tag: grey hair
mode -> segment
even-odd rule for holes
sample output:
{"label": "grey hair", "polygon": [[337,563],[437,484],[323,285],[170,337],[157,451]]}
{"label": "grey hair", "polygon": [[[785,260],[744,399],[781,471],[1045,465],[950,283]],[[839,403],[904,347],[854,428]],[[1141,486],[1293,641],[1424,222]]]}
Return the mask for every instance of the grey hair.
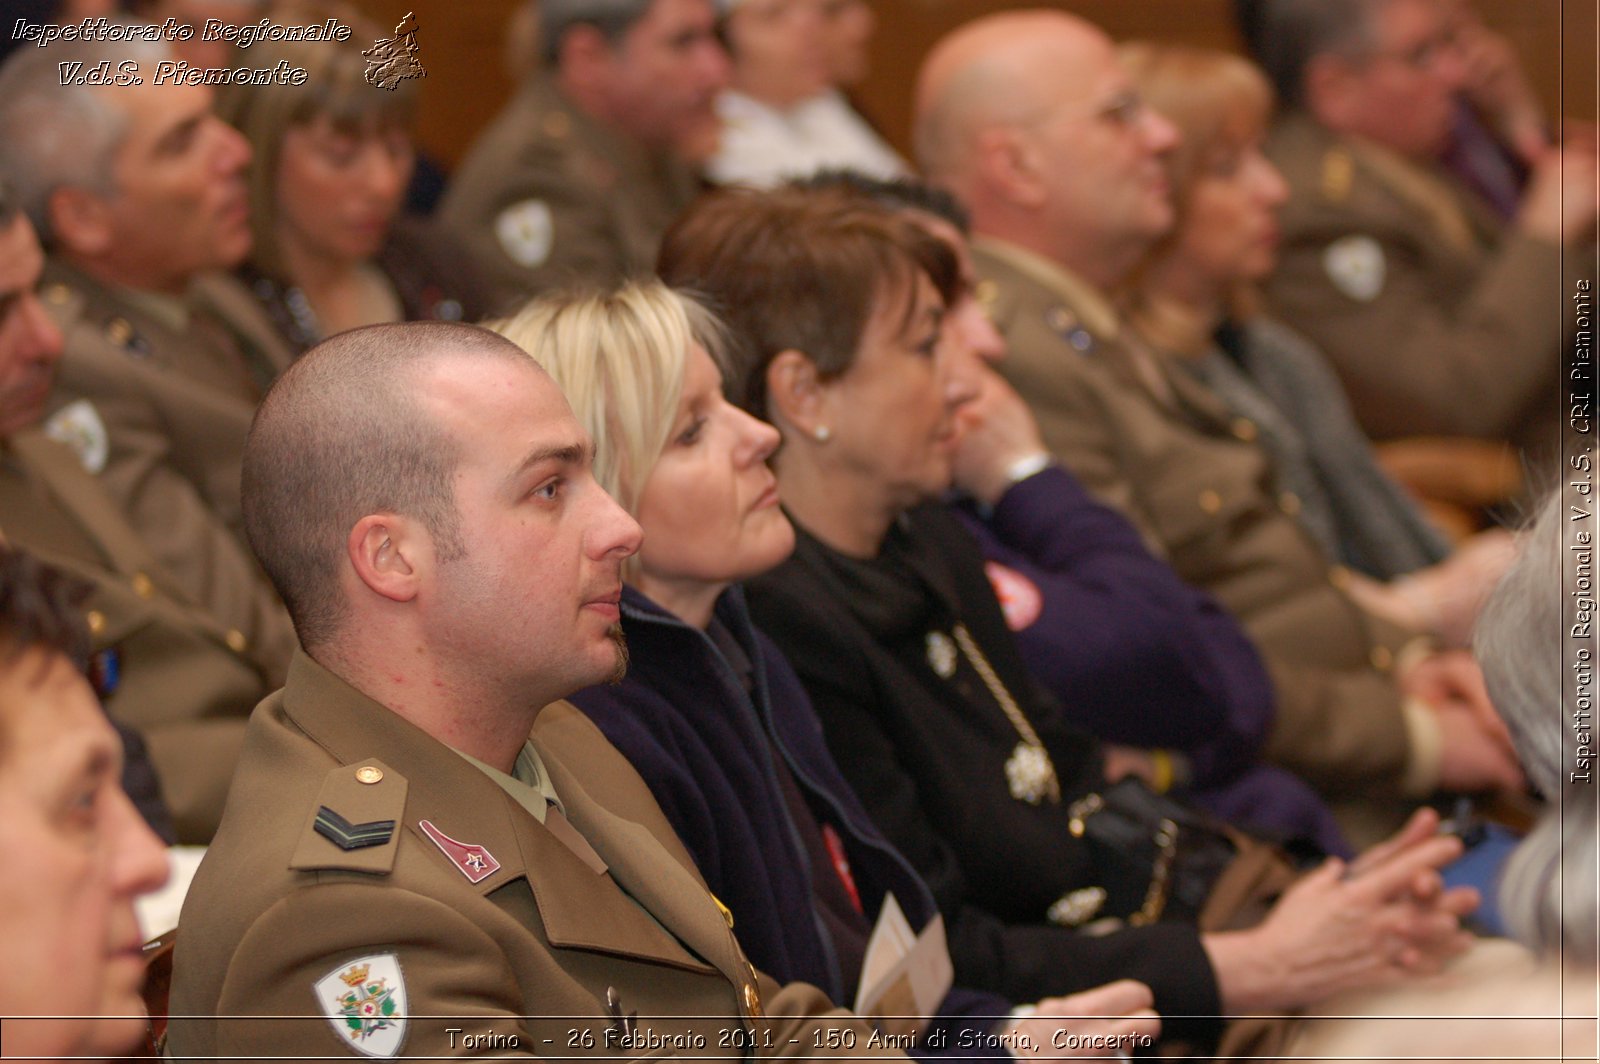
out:
{"label": "grey hair", "polygon": [[47,47],[21,47],[0,69],[0,177],[11,182],[18,207],[28,214],[43,244],[53,243],[48,207],[51,194],[63,187],[80,187],[102,196],[114,195],[113,163],[128,131],[128,114],[113,102],[110,91],[85,85],[63,84],[62,63],[81,62],[85,71],[107,60],[114,74],[123,60],[138,62],[147,80],[152,74],[146,66],[173,56],[166,42],[140,39],[116,41],[55,41]]}
{"label": "grey hair", "polygon": [[553,68],[558,62],[563,41],[568,31],[579,25],[591,25],[611,44],[616,45],[630,29],[647,14],[654,0],[539,0],[539,50],[544,63]]}
{"label": "grey hair", "polygon": [[1266,72],[1283,107],[1305,106],[1305,72],[1312,60],[1327,53],[1355,58],[1370,53],[1375,44],[1374,23],[1377,11],[1386,0],[1262,0],[1252,32],[1246,35],[1255,60]]}
{"label": "grey hair", "polygon": [[339,592],[340,562],[351,527],[370,513],[392,513],[414,517],[429,531],[441,562],[464,555],[452,481],[459,459],[458,447],[421,402],[417,374],[440,361],[500,360],[543,373],[521,348],[485,329],[459,323],[413,322],[370,326],[337,334],[303,354],[274,384],[257,413],[245,448],[241,481],[245,530],[250,544],[287,606],[302,644],[309,650],[335,639],[349,607]]}
{"label": "grey hair", "polygon": [[[1513,934],[1533,949],[1549,954],[1568,949],[1594,956],[1600,900],[1593,872],[1600,854],[1600,817],[1592,769],[1587,780],[1573,778],[1579,726],[1589,735],[1588,745],[1593,749],[1595,692],[1592,624],[1585,638],[1572,594],[1588,582],[1586,596],[1592,603],[1596,527],[1591,502],[1572,512],[1560,489],[1549,496],[1521,538],[1520,555],[1485,606],[1473,640],[1495,708],[1505,720],[1525,770],[1549,803],[1540,820],[1508,860],[1500,885],[1500,909]],[[1568,562],[1580,568],[1570,579],[1563,571]],[[1575,661],[1568,647],[1590,655]]]}

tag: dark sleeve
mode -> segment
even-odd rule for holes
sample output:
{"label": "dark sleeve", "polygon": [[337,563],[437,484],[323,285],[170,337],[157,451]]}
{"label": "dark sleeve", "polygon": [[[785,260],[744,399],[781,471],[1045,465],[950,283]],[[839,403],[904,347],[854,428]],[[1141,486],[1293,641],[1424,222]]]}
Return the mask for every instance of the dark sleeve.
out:
{"label": "dark sleeve", "polygon": [[1095,938],[1045,924],[1007,925],[993,914],[967,902],[965,881],[956,855],[924,813],[914,775],[900,763],[894,740],[882,730],[871,705],[880,697],[871,663],[840,617],[831,616],[820,590],[786,586],[801,572],[792,564],[786,573],[770,574],[748,589],[755,622],[784,650],[810,695],[840,767],[883,832],[924,877],[945,920],[958,984],[990,990],[1020,1002],[1087,989],[1122,977],[1141,980],[1153,987],[1157,1008],[1165,1015],[1213,1016],[1220,1010],[1215,980],[1195,927],[1176,923],[1125,929]]}
{"label": "dark sleeve", "polygon": [[1182,749],[1190,758],[1198,783],[1224,778],[1254,758],[1272,723],[1272,687],[1258,654],[1237,623],[1211,597],[1185,584],[1171,567],[1148,552],[1136,529],[1115,511],[1093,500],[1071,474],[1054,466],[1012,487],[984,521],[969,504],[957,509],[988,559],[1019,572],[1037,587],[1041,602],[1037,619],[1014,634],[1030,670],[1064,706],[1074,723],[1103,739],[1137,746]]}

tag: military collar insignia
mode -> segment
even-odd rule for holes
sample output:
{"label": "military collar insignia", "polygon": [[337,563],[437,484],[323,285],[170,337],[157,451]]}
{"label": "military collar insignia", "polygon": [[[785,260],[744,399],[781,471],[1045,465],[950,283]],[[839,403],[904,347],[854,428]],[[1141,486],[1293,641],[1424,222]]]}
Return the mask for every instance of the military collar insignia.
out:
{"label": "military collar insignia", "polygon": [[344,851],[349,851],[387,843],[394,833],[395,820],[380,820],[362,823],[352,823],[325,805],[319,807],[314,823],[314,830]]}
{"label": "military collar insignia", "polygon": [[1056,304],[1043,313],[1046,326],[1063,339],[1078,352],[1085,354],[1090,353],[1096,345],[1094,336],[1084,325],[1077,315],[1064,305]]}
{"label": "military collar insignia", "polygon": [[347,1047],[367,1056],[389,1058],[397,1055],[405,1039],[408,1009],[406,989],[398,958],[393,952],[360,957],[340,965],[315,982],[313,992],[320,1008]]}
{"label": "military collar insignia", "polygon": [[429,820],[423,819],[418,822],[419,828],[461,872],[471,883],[478,884],[500,869],[501,863],[482,845],[461,842],[443,833]]}

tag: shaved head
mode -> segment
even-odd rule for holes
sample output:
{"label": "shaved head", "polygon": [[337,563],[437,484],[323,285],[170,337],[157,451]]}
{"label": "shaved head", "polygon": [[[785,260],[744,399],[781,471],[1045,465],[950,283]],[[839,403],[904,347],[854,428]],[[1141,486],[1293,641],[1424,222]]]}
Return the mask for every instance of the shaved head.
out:
{"label": "shaved head", "polygon": [[[999,124],[1026,124],[1041,117],[1064,90],[1087,96],[1093,87],[1089,72],[1097,53],[1110,56],[1113,44],[1101,30],[1081,18],[1051,9],[1003,12],[966,23],[939,42],[926,58],[916,83],[914,145],[920,164],[932,179],[959,186],[962,166],[981,131]],[[1069,87],[1058,84],[1064,80],[1077,83]]]}
{"label": "shaved head", "polygon": [[1161,158],[1178,143],[1175,127],[1143,105],[1106,34],[1085,20],[1053,9],[999,13],[959,27],[932,49],[917,83],[915,138],[919,160],[931,178],[960,196],[970,210],[975,234],[1009,243],[1051,259],[1106,290],[1121,282],[1145,251],[1172,225],[1173,213]]}
{"label": "shaved head", "polygon": [[451,481],[458,463],[457,445],[441,427],[419,385],[428,371],[450,361],[508,360],[542,376],[543,372],[521,348],[486,329],[455,323],[417,322],[371,326],[338,334],[309,350],[273,386],[256,414],[244,456],[242,482],[244,518],[249,542],[287,605],[303,645],[311,650],[334,636],[345,610],[338,580],[350,530],[365,515],[385,512],[413,516],[428,530],[442,559],[459,555],[462,546]]}

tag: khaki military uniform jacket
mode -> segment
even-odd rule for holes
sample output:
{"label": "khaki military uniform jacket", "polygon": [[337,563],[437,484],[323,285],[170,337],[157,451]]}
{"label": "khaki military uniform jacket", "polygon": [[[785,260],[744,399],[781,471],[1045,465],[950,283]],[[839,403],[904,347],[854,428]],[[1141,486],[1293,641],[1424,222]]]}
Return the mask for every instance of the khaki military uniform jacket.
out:
{"label": "khaki military uniform jacket", "polygon": [[[567,816],[607,867],[598,873],[476,766],[302,655],[291,666],[288,686],[258,707],[223,824],[185,899],[175,957],[170,1048],[176,1056],[460,1055],[737,1058],[817,1054],[817,1042],[838,1029],[864,1045],[869,1032],[806,984],[780,988],[748,966],[726,921],[638,775],[585,717],[564,702],[545,708],[531,736]],[[396,1008],[387,1028],[354,1035],[335,1004],[346,974],[368,965],[367,990],[382,972]],[[331,841],[325,825],[336,818],[372,844],[346,850]],[[453,859],[440,836],[460,844]],[[627,1024],[635,1043],[616,1040]]]}
{"label": "khaki military uniform jacket", "polygon": [[1275,313],[1319,345],[1344,382],[1356,417],[1370,436],[1380,440],[1409,435],[1463,435],[1505,439],[1546,451],[1559,430],[1561,357],[1569,292],[1562,287],[1563,254],[1557,246],[1507,230],[1499,218],[1442,171],[1424,169],[1374,145],[1339,137],[1302,115],[1289,117],[1274,130],[1267,149],[1290,185],[1292,197],[1280,214],[1284,240],[1278,268],[1265,287]]}
{"label": "khaki military uniform jacket", "polygon": [[1034,411],[1047,446],[1089,489],[1127,515],[1186,581],[1212,593],[1241,620],[1263,654],[1274,680],[1278,716],[1265,753],[1313,783],[1329,798],[1431,787],[1431,779],[1404,779],[1414,763],[1413,741],[1391,669],[1408,636],[1363,612],[1339,587],[1349,574],[1333,566],[1293,515],[1296,499],[1273,496],[1271,470],[1249,423],[1231,417],[1218,399],[1193,378],[1152,360],[1142,378],[1113,311],[1086,284],[1043,259],[1010,245],[980,239],[974,247],[984,296],[1010,348],[999,368]]}
{"label": "khaki military uniform jacket", "polygon": [[71,451],[35,431],[21,432],[0,446],[0,531],[9,542],[88,583],[94,591],[86,606],[93,647],[117,681],[106,707],[113,716],[143,734],[181,843],[204,844],[216,830],[251,709],[275,684],[278,667],[251,650],[245,637],[190,604],[96,480],[84,471]]}
{"label": "khaki military uniform jacket", "polygon": [[457,170],[437,213],[438,220],[473,252],[494,284],[501,311],[507,311],[541,291],[576,281],[603,283],[652,272],[660,240],[669,224],[695,196],[700,185],[689,167],[673,159],[654,156],[598,125],[567,102],[548,78],[535,78],[523,86],[477,141]]}
{"label": "khaki military uniform jacket", "polygon": [[65,346],[45,427],[51,435],[72,447],[114,500],[155,559],[186,597],[228,628],[238,631],[257,659],[270,662],[275,682],[280,682],[296,643],[289,617],[244,542],[239,482],[244,444],[257,405],[268,384],[291,360],[290,352],[241,286],[220,274],[195,283],[188,323],[165,320],[147,305],[56,260],[48,263],[42,290],[47,307],[64,332]]}

